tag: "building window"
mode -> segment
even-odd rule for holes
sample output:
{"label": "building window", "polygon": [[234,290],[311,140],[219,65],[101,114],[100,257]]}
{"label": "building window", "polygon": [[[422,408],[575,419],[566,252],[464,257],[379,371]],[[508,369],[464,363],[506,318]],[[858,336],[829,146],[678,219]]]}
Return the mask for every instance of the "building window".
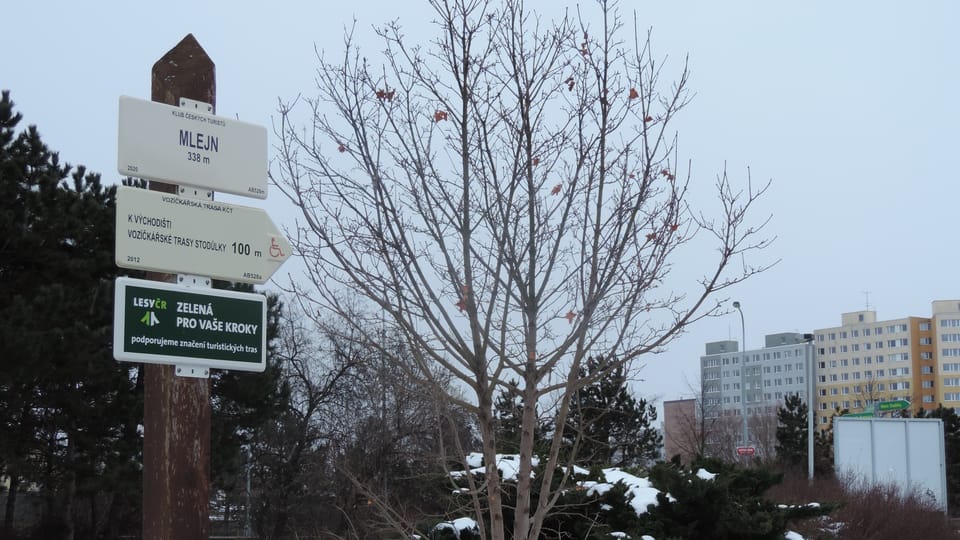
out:
{"label": "building window", "polygon": [[934,388],[934,381],[930,380],[926,380],[928,381],[922,381],[922,388]]}
{"label": "building window", "polygon": [[932,354],[932,352],[928,351],[924,351],[920,353],[920,358],[923,360],[931,360],[933,359]]}
{"label": "building window", "polygon": [[960,393],[952,392],[950,393],[945,393],[944,396],[944,400],[947,401],[960,401]]}
{"label": "building window", "polygon": [[924,374],[933,374],[933,366],[922,366],[921,369],[921,373]]}
{"label": "building window", "polygon": [[819,395],[822,396],[822,397],[827,395],[827,390],[822,388],[818,390]]}
{"label": "building window", "polygon": [[933,403],[934,401],[934,396],[930,395],[926,395],[922,397],[923,404],[924,403]]}
{"label": "building window", "polygon": [[847,339],[848,336],[846,331],[841,331],[840,334],[840,338],[843,339]]}
{"label": "building window", "polygon": [[922,345],[932,345],[932,338],[930,337],[921,337],[919,340],[919,344]]}
{"label": "building window", "polygon": [[921,322],[918,327],[920,331],[927,331],[931,330],[931,323],[929,322]]}

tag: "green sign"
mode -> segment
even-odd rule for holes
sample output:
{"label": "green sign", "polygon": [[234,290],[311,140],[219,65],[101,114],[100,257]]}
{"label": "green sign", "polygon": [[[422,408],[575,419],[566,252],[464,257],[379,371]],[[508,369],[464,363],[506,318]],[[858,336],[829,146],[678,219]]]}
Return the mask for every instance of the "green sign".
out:
{"label": "green sign", "polygon": [[889,411],[900,410],[904,409],[909,408],[910,402],[906,400],[895,400],[893,401],[886,401],[877,403],[877,410],[882,411]]}
{"label": "green sign", "polygon": [[189,288],[172,284],[121,277],[115,280],[114,356],[119,361],[124,361],[192,366],[262,372],[266,367],[266,301],[264,295],[221,290]]}

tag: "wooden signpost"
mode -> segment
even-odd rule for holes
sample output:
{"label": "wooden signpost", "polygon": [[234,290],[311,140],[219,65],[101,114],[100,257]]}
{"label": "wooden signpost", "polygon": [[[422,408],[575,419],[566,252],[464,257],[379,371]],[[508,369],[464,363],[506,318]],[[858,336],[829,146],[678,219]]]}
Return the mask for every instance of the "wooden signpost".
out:
{"label": "wooden signpost", "polygon": [[123,96],[120,100],[118,172],[150,180],[148,191],[123,186],[118,190],[116,262],[119,267],[146,270],[146,280],[116,279],[114,354],[118,361],[144,362],[143,538],[169,540],[207,539],[209,532],[211,410],[209,372],[211,368],[261,371],[265,368],[266,306],[263,295],[210,289],[211,277],[250,283],[264,283],[289,256],[291,247],[262,210],[213,201],[214,189],[261,199],[266,198],[267,148],[265,128],[214,115],[216,93],[214,64],[192,35],[188,35],[154,64],[152,70],[151,103]]}

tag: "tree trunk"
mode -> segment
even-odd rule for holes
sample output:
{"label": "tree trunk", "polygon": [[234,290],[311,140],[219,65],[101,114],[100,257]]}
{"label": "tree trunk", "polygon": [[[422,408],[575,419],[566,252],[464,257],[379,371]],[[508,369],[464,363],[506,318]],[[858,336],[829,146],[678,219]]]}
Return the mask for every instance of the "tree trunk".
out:
{"label": "tree trunk", "polygon": [[494,419],[491,414],[492,402],[490,397],[482,395],[480,399],[480,411],[478,417],[482,440],[490,519],[489,539],[494,540],[505,540],[504,519],[502,501],[501,482],[497,467],[494,427]]}
{"label": "tree trunk", "polygon": [[21,480],[19,475],[14,470],[10,475],[10,483],[5,506],[5,512],[3,526],[4,532],[11,537],[13,536],[14,519],[17,493]]}

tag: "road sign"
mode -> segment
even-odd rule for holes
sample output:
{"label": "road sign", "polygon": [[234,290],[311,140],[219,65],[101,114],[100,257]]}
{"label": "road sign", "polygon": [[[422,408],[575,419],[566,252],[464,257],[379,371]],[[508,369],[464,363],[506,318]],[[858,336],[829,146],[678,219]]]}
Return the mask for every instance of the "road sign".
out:
{"label": "road sign", "polygon": [[751,446],[746,446],[742,447],[737,447],[737,454],[741,456],[753,456],[755,453],[755,448]]}
{"label": "road sign", "polygon": [[118,361],[169,364],[263,372],[266,364],[266,303],[264,295],[211,289],[194,289],[172,284],[121,277],[115,281],[114,356]]}
{"label": "road sign", "polygon": [[121,95],[119,103],[119,119],[118,170],[121,174],[176,184],[185,184],[234,194],[263,199],[267,197],[267,136],[265,127],[193,110]]}
{"label": "road sign", "polygon": [[120,185],[117,192],[116,237],[116,265],[126,268],[207,276],[236,282],[265,283],[282,263],[290,256],[291,246],[262,209],[229,204],[212,200],[192,199]]}
{"label": "road sign", "polygon": [[895,400],[891,401],[885,401],[877,403],[877,411],[892,411],[906,409],[910,407],[910,402],[906,400]]}

